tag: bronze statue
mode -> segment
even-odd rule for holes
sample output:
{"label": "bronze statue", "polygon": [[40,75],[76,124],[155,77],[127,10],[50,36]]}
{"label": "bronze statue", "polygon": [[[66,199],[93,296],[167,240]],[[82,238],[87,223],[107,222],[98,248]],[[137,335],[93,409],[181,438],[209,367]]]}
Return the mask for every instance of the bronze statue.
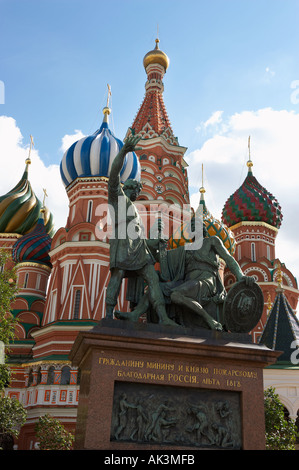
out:
{"label": "bronze statue", "polygon": [[[167,325],[194,327],[202,327],[217,330],[228,330],[238,332],[248,332],[258,321],[262,312],[262,295],[261,290],[252,277],[245,276],[237,262],[225,247],[218,236],[209,236],[203,223],[203,242],[200,248],[195,244],[189,244],[188,249],[184,246],[168,251],[161,249],[163,238],[159,229],[158,240],[147,240],[141,218],[134,203],[141,191],[141,184],[135,180],[128,180],[121,186],[120,173],[127,153],[139,149],[135,147],[141,138],[133,134],[127,140],[113,162],[108,183],[108,203],[114,210],[114,236],[110,238],[110,262],[111,278],[107,288],[106,305],[106,318],[113,318],[113,311],[116,318],[138,322],[141,315],[147,313],[147,322],[160,323]],[[231,316],[231,306],[236,304],[231,294],[228,298],[219,275],[219,257],[223,260],[237,279],[236,295],[237,303]],[[128,300],[132,291],[136,307],[130,312],[114,311],[122,280],[128,277]],[[154,266],[159,256],[161,271],[157,272]],[[142,280],[140,296],[136,294],[138,283]],[[143,281],[147,283],[148,289],[144,294]]]}
{"label": "bronze statue", "polygon": [[[226,298],[226,292],[219,275],[219,257],[223,259],[230,270],[236,277],[238,281],[244,281],[247,286],[253,285],[254,279],[244,275],[239,265],[224,246],[218,236],[209,237],[204,226],[203,228],[204,238],[201,248],[193,250],[185,250],[183,246],[167,252],[169,272],[173,280],[166,282],[160,282],[161,289],[169,306],[169,310],[171,315],[171,305],[180,306],[180,315],[175,321],[188,327],[194,325],[217,330],[223,330],[224,322],[221,308]],[[139,317],[150,310],[148,295],[146,292],[133,312],[115,312],[116,318],[138,321]]]}
{"label": "bronze statue", "polygon": [[[120,173],[127,153],[139,149],[135,146],[141,138],[133,135],[127,139],[112,164],[108,185],[108,204],[114,208],[114,223],[115,231],[114,236],[110,238],[110,262],[111,278],[107,288],[106,301],[106,318],[113,318],[113,311],[115,307],[123,278],[132,276],[132,275],[141,277],[147,284],[149,293],[148,298],[159,318],[159,322],[168,325],[176,324],[167,316],[164,298],[159,285],[159,279],[158,274],[155,270],[154,265],[156,261],[151,253],[144,234],[144,230],[141,218],[134,204],[141,190],[141,185],[138,181],[130,179],[125,182],[122,189],[120,178]],[[130,223],[130,230],[134,232],[134,238],[129,237],[128,229]],[[118,213],[121,206],[123,213]]]}

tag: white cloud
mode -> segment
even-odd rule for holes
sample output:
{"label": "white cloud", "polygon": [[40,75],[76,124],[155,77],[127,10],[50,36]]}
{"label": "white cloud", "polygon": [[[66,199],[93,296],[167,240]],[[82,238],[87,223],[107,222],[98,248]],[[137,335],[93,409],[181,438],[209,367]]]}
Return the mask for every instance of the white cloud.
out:
{"label": "white cloud", "polygon": [[[223,207],[228,197],[242,184],[247,172],[246,162],[248,158],[247,136],[251,135],[251,153],[254,174],[260,183],[273,193],[281,205],[284,218],[276,241],[276,254],[299,280],[299,245],[297,240],[299,231],[299,186],[298,182],[299,166],[299,142],[298,138],[299,120],[299,113],[284,111],[276,111],[270,108],[266,108],[256,111],[246,111],[232,115],[224,120],[221,112],[213,115],[204,122],[215,122],[216,126],[209,125],[212,132],[200,148],[186,155],[186,159],[189,164],[188,174],[191,199],[191,205],[196,208],[199,201],[199,189],[201,185],[201,165],[204,164],[204,184],[206,191],[205,198],[208,208],[216,218],[220,218]],[[0,157],[1,161],[0,184],[0,195],[4,194],[14,187],[22,176],[29,149],[29,135],[26,143],[13,117],[0,116]],[[37,148],[33,148],[31,155],[31,163],[29,171],[29,178],[35,193],[41,201],[43,197],[43,188],[48,189],[47,205],[53,214],[56,229],[66,224],[69,202],[60,175],[59,165],[46,166],[40,156]],[[67,149],[70,144],[84,136],[81,131],[75,130],[73,135],[65,135],[62,139],[61,152]]]}
{"label": "white cloud", "polygon": [[221,121],[220,125],[201,147],[189,153],[186,157],[189,167],[188,172],[192,206],[196,208],[200,197],[198,191],[201,184],[201,165],[204,164],[204,185],[206,189],[205,201],[208,207],[215,217],[220,218],[223,207],[227,199],[242,183],[247,173],[248,147],[248,136],[251,135],[251,158],[253,162],[253,172],[258,181],[277,198],[282,207],[283,221],[276,241],[276,254],[286,265],[299,280],[299,245],[297,241],[299,230],[299,186],[298,182],[299,166],[299,141],[298,137],[299,121],[299,113],[283,110],[277,111],[270,108],[266,108],[256,111],[244,111],[233,115]]}
{"label": "white cloud", "polygon": [[[5,116],[0,116],[0,156],[1,162],[0,185],[0,195],[3,195],[13,188],[21,178],[25,169],[25,161],[29,153],[29,135],[27,144],[24,140],[20,130],[17,126],[16,122],[13,118]],[[42,202],[43,198],[43,187],[47,190],[48,197],[46,200],[46,205],[52,213],[54,218],[55,229],[65,226],[68,214],[68,199],[60,175],[59,165],[51,165],[47,167],[43,162],[39,154],[37,149],[33,147],[31,154],[31,164],[29,167],[29,180],[36,195]]]}
{"label": "white cloud", "polygon": [[199,132],[203,130],[207,130],[207,128],[212,127],[216,125],[221,123],[223,111],[218,110],[213,113],[209,119],[203,122],[198,126],[196,127],[196,131]]}
{"label": "white cloud", "polygon": [[66,134],[62,139],[62,144],[60,148],[60,150],[64,153],[72,144],[85,136],[81,131],[82,130],[75,130],[75,133],[70,135]]}

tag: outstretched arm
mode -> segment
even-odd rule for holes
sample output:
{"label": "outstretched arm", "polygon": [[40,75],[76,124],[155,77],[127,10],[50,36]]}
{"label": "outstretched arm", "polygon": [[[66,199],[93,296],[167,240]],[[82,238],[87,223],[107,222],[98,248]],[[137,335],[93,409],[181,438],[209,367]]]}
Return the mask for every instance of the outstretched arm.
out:
{"label": "outstretched arm", "polygon": [[248,278],[250,277],[245,276],[236,260],[233,257],[228,251],[225,247],[221,240],[216,236],[214,237],[213,238],[213,245],[216,252],[225,262],[227,266],[230,270],[236,277],[238,282],[239,281],[243,279],[244,279],[249,282],[253,281],[253,278]]}
{"label": "outstretched arm", "polygon": [[124,161],[126,154],[135,150],[139,150],[142,148],[136,146],[136,145],[142,137],[138,136],[131,136],[127,138],[123,146],[115,158],[112,164],[109,179],[109,184],[114,187],[120,185],[120,174]]}

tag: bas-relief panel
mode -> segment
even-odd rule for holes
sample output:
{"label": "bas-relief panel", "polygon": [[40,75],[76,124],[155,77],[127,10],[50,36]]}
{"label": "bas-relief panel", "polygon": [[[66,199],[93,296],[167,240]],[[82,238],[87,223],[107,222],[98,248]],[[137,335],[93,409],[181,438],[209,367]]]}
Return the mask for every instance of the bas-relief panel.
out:
{"label": "bas-relief panel", "polygon": [[200,389],[121,382],[115,382],[111,428],[111,441],[129,441],[139,443],[216,448],[235,449],[240,449],[242,444],[240,401],[240,393],[227,391]]}

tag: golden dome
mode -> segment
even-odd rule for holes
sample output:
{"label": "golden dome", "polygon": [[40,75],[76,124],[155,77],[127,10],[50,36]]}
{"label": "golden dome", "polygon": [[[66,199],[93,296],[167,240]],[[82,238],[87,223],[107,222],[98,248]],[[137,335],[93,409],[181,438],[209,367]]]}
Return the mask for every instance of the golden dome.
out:
{"label": "golden dome", "polygon": [[169,59],[167,55],[162,51],[159,48],[159,39],[156,39],[156,45],[155,49],[149,52],[145,55],[143,60],[143,64],[145,68],[146,69],[149,64],[155,64],[157,63],[161,65],[165,68],[165,72],[166,71],[169,65]]}

